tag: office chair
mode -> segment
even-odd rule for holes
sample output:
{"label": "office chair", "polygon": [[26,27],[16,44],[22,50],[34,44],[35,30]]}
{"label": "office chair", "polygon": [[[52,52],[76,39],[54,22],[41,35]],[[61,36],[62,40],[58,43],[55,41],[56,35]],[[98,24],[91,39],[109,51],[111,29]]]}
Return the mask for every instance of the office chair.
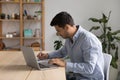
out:
{"label": "office chair", "polygon": [[110,65],[112,58],[113,57],[109,54],[103,53],[104,55],[104,74],[105,80],[109,80],[109,71]]}

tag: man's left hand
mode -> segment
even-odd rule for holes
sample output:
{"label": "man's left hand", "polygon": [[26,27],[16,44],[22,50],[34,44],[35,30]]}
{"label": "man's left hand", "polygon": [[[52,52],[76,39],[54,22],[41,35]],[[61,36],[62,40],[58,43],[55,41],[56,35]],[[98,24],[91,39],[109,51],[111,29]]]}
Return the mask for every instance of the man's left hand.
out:
{"label": "man's left hand", "polygon": [[53,64],[63,67],[65,67],[66,63],[63,59],[59,58],[55,58],[50,60],[49,59],[49,64]]}

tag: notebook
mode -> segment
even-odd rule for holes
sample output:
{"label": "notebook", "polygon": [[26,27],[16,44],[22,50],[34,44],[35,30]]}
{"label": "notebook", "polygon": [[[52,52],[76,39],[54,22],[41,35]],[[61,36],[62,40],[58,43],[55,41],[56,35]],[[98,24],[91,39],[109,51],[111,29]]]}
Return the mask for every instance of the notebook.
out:
{"label": "notebook", "polygon": [[30,47],[22,46],[21,49],[25,60],[27,65],[31,67],[39,70],[45,68],[55,68],[59,67],[56,65],[48,64],[49,59],[42,60],[38,60],[37,57],[36,57],[34,52],[32,48]]}

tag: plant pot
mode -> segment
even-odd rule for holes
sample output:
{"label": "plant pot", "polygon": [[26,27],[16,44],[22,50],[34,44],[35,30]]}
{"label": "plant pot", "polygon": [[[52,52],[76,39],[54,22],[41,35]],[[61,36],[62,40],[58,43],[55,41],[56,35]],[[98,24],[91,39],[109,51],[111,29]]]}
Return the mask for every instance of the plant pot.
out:
{"label": "plant pot", "polygon": [[118,69],[116,69],[111,66],[110,67],[110,71],[109,76],[109,80],[116,80],[117,78],[118,73]]}
{"label": "plant pot", "polygon": [[1,19],[5,19],[5,14],[1,14]]}
{"label": "plant pot", "polygon": [[41,20],[41,15],[38,15],[37,18],[39,20]]}

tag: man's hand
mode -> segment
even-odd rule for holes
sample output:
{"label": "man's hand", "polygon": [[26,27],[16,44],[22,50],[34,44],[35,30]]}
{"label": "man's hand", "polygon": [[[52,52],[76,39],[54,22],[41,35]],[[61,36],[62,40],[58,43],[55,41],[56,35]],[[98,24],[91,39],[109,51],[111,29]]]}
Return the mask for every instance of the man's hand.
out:
{"label": "man's hand", "polygon": [[40,59],[48,59],[48,54],[46,53],[40,53],[36,56]]}
{"label": "man's hand", "polygon": [[66,66],[66,62],[62,59],[58,58],[54,58],[54,59],[49,60],[49,64],[54,64],[59,66],[64,67]]}

